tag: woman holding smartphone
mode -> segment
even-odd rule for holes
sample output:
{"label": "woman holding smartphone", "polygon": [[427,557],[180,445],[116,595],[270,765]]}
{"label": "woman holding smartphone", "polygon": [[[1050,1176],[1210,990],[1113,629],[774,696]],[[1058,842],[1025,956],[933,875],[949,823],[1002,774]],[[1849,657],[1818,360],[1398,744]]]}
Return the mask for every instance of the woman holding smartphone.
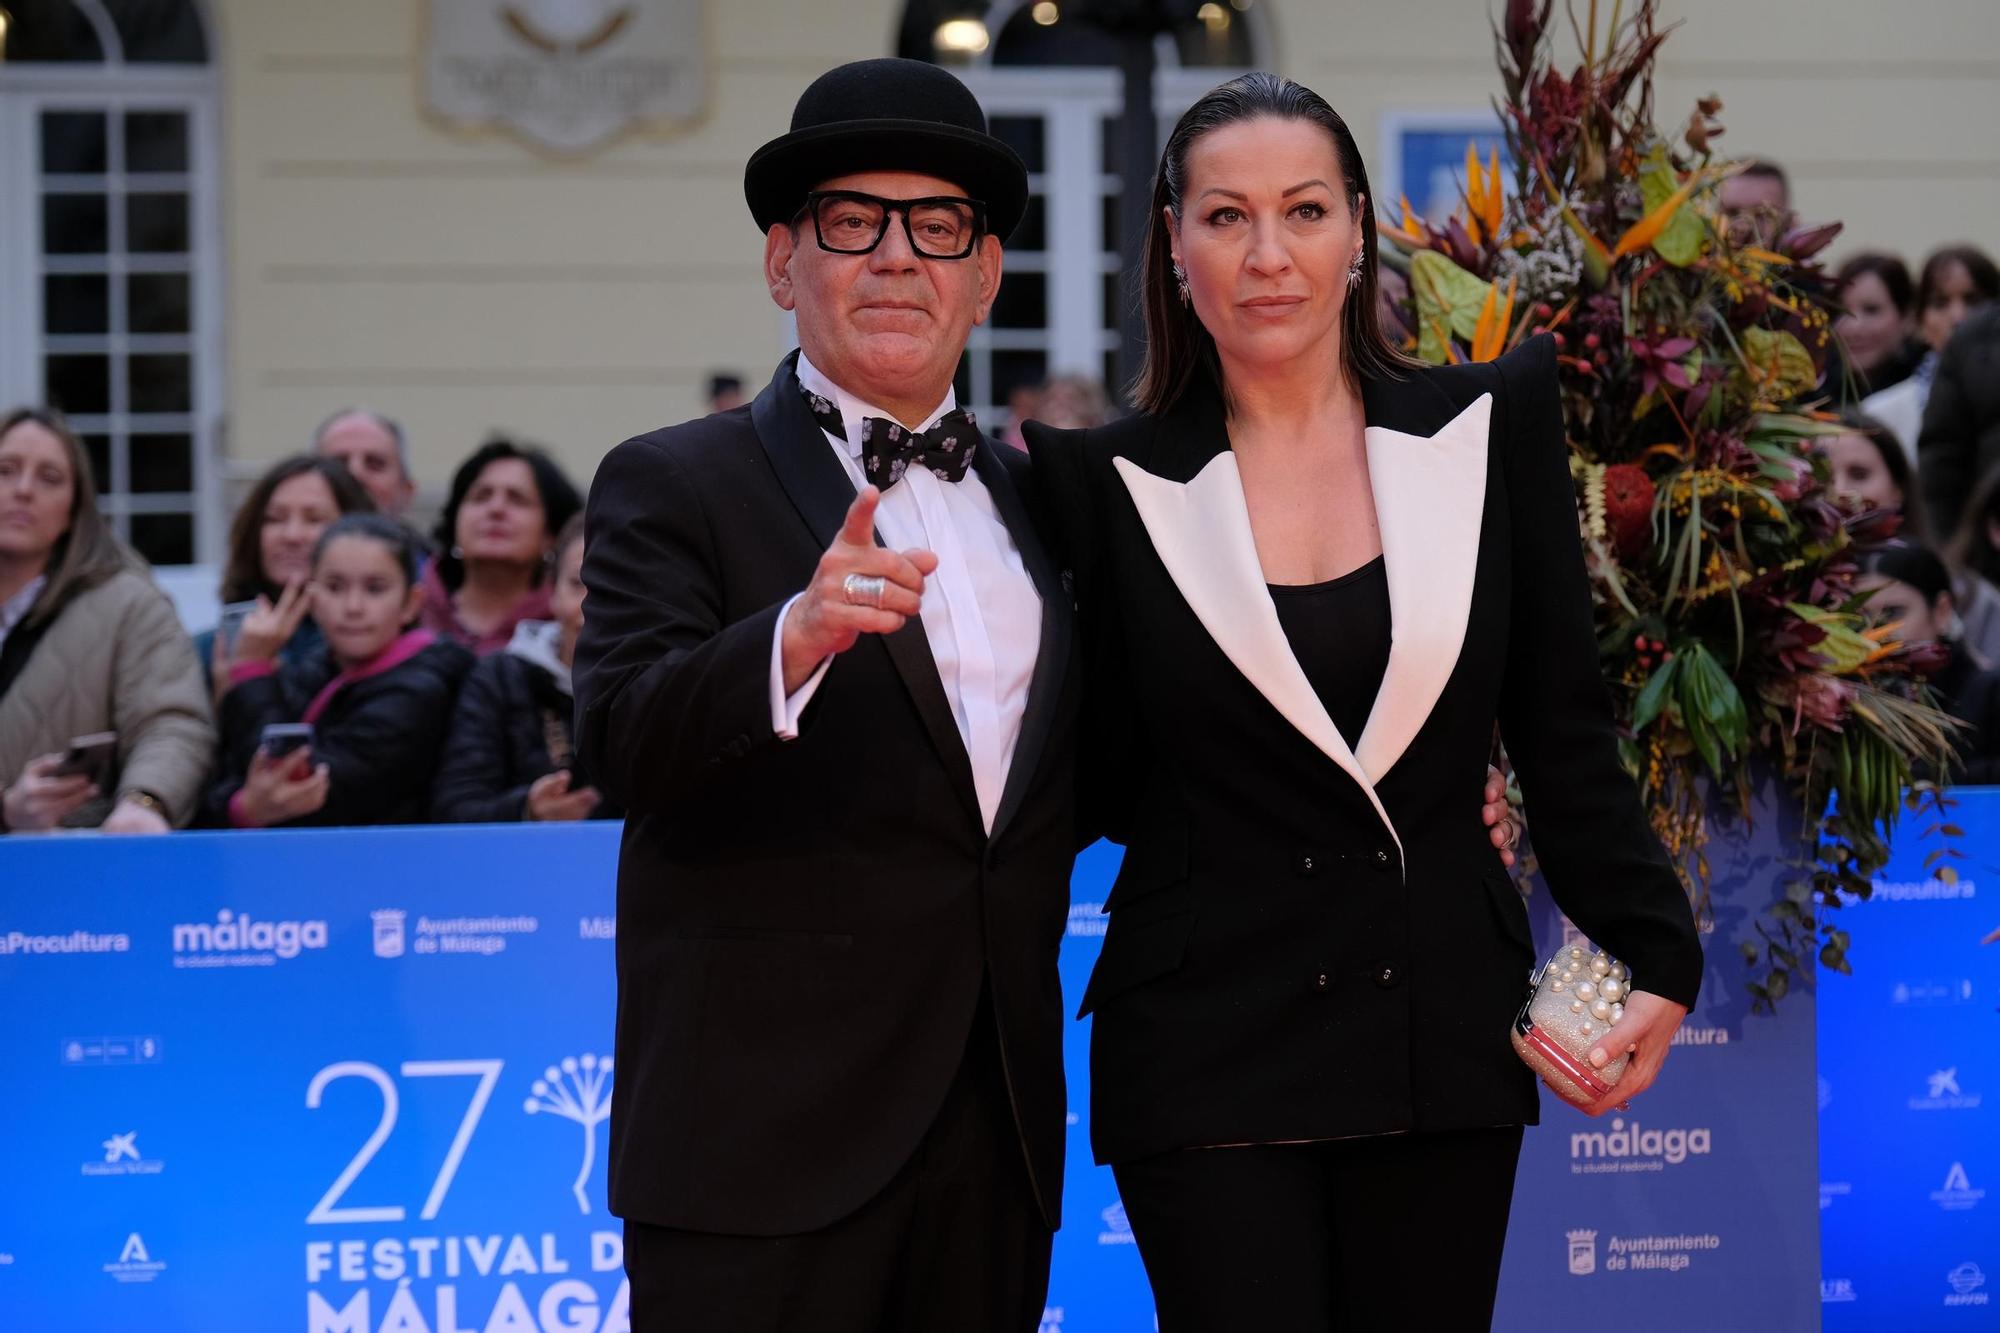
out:
{"label": "woman holding smartphone", "polygon": [[[1090,983],[1093,1151],[1114,1171],[1165,1331],[1400,1328],[1419,1292],[1427,1329],[1484,1330],[1490,1322],[1523,1127],[1539,1117],[1535,1082],[1508,1039],[1535,960],[1525,912],[1490,839],[1461,815],[1478,798],[1497,727],[1522,779],[1539,857],[1555,899],[1582,931],[1629,964],[1636,988],[1590,1058],[1598,1068],[1629,1052],[1632,1060],[1595,1115],[1641,1094],[1657,1072],[1702,975],[1702,954],[1689,906],[1622,767],[1594,640],[1552,350],[1544,337],[1490,363],[1431,369],[1400,356],[1377,323],[1374,204],[1351,132],[1321,97],[1276,75],[1248,74],[1200,98],[1172,132],[1156,183],[1145,262],[1147,349],[1135,417],[1088,431],[1023,430],[1074,587],[1085,674],[1082,790],[1098,803],[1092,821],[1128,849],[1107,903],[1109,929]],[[1436,1281],[1440,1235],[1448,1237],[1450,1282]]]}
{"label": "woman holding smartphone", "polygon": [[[224,607],[218,627],[196,636],[197,653],[210,670],[218,700],[225,687],[238,638],[247,625],[255,636],[278,635],[275,652],[288,665],[299,666],[313,659],[326,643],[299,594],[309,576],[312,554],[318,538],[333,521],[346,514],[373,511],[374,505],[365,489],[338,460],[300,453],[272,464],[251,488],[232,521],[227,558],[219,593]],[[302,613],[294,618],[272,615],[289,591]],[[252,644],[252,653],[262,652],[264,644]]]}
{"label": "woman holding smartphone", "polygon": [[[20,408],[0,418],[0,833],[94,826],[108,832],[166,832],[194,814],[215,741],[209,703],[197,659],[168,599],[151,581],[141,560],[118,542],[98,509],[90,464],[76,437],[56,413]],[[77,747],[74,741],[109,731],[111,742]]]}
{"label": "woman holding smartphone", "polygon": [[279,662],[274,636],[243,635],[222,702],[222,778],[211,794],[212,811],[220,820],[237,827],[423,823],[430,786],[459,685],[473,661],[468,651],[414,626],[423,597],[416,573],[420,554],[414,534],[390,518],[366,512],[340,518],[322,533],[312,553],[309,592],[287,591],[272,614],[297,617],[307,604],[326,638],[326,650],[300,667]]}

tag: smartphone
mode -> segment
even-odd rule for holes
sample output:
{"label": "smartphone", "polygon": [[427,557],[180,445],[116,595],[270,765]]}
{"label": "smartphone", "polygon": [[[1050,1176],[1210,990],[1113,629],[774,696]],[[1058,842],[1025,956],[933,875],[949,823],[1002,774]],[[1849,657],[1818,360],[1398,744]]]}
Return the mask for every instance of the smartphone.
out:
{"label": "smartphone", "polygon": [[260,747],[272,760],[281,759],[301,748],[307,749],[309,757],[314,731],[311,723],[272,723],[265,726],[261,732]]}
{"label": "smartphone", "polygon": [[216,631],[216,635],[228,655],[233,657],[238,636],[244,620],[257,606],[255,599],[226,604],[221,609]]}
{"label": "smartphone", "polygon": [[117,734],[113,732],[102,732],[71,738],[68,750],[54,770],[54,776],[63,777],[80,775],[87,776],[101,788],[108,782],[117,747]]}

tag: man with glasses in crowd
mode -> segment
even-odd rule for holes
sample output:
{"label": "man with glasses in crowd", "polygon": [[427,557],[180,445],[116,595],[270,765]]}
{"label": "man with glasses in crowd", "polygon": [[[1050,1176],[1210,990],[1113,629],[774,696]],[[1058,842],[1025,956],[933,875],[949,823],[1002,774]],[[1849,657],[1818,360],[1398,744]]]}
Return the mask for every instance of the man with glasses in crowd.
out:
{"label": "man with glasses in crowd", "polygon": [[744,180],[773,301],[795,314],[800,345],[751,404],[623,442],[601,464],[587,510],[586,623],[575,655],[581,766],[629,811],[618,878],[619,1001],[610,1171],[611,1209],[624,1218],[635,1329],[1026,1331],[1038,1326],[1060,1203],[1065,1115],[1057,960],[1075,840],[1072,767],[1076,694],[1068,651],[1070,603],[1027,518],[1021,455],[986,443],[952,391],[969,330],[987,317],[1001,277],[1001,246],[1028,202],[1027,172],[956,78],[919,61],[871,60],[837,68],[806,89],[787,133],[752,156]]}

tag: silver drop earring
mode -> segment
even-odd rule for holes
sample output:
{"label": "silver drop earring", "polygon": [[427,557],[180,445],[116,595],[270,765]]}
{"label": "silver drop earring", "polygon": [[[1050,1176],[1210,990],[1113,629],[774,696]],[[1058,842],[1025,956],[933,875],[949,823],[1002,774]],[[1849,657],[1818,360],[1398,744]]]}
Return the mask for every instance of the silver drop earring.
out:
{"label": "silver drop earring", "polygon": [[1190,302],[1190,293],[1185,272],[1179,263],[1175,262],[1172,266],[1172,271],[1180,301],[1184,306]]}
{"label": "silver drop earring", "polygon": [[1363,256],[1357,253],[1352,262],[1348,271],[1348,282],[1351,287],[1359,284],[1363,275]]}

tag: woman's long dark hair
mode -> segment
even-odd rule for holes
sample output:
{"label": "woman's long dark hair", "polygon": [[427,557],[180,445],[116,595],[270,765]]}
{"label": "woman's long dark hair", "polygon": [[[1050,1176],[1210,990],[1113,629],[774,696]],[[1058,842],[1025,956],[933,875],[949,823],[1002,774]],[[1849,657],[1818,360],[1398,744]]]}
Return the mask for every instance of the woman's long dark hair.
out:
{"label": "woman's long dark hair", "polygon": [[1925,504],[1907,453],[1893,430],[1879,419],[1851,407],[1839,414],[1844,433],[1866,440],[1876,452],[1884,469],[1902,496],[1900,538],[1905,542],[1928,549],[1933,545]]}
{"label": "woman's long dark hair", "polygon": [[1840,265],[1835,274],[1835,289],[1844,308],[1848,287],[1861,276],[1871,274],[1877,277],[1900,315],[1907,316],[1913,312],[1914,288],[1907,267],[1899,257],[1883,251],[1863,251],[1852,256]]}
{"label": "woman's long dark hair", "polygon": [[1917,590],[1928,607],[1934,607],[1939,597],[1952,592],[1952,583],[1945,563],[1929,546],[1899,538],[1874,548],[1863,554],[1858,562],[1859,571],[1902,582]]}
{"label": "woman's long dark hair", "polygon": [[52,434],[62,443],[72,478],[73,497],[68,522],[51,551],[44,569],[45,584],[24,618],[23,625],[35,627],[51,619],[72,596],[104,582],[123,569],[140,563],[119,541],[99,509],[93,467],[82,444],[61,414],[51,409],[23,407],[8,411],[0,420],[0,439],[24,423],[34,423]]}
{"label": "woman's long dark hair", "polygon": [[418,536],[413,530],[389,516],[376,512],[357,512],[342,516],[324,530],[313,547],[312,562],[316,568],[330,545],[337,539],[351,537],[375,541],[390,552],[403,576],[406,590],[416,582],[423,553]]}
{"label": "woman's long dark hair", "polygon": [[365,489],[339,460],[311,454],[297,454],[277,461],[259,478],[238,509],[232,521],[220,596],[224,603],[246,601],[261,595],[275,599],[284,591],[270,584],[262,565],[261,536],[264,514],[278,486],[295,477],[314,472],[325,480],[341,515],[374,511],[375,505]]}
{"label": "woman's long dark hair", "polygon": [[1990,302],[2000,298],[2000,267],[1981,249],[1970,244],[1955,244],[1938,248],[1926,258],[1916,285],[1914,311],[1920,317],[1943,282],[1949,266],[1958,266],[1965,269],[1979,301]]}
{"label": "woman's long dark hair", "polygon": [[584,507],[582,497],[557,464],[543,449],[496,436],[476,450],[454,473],[446,502],[434,533],[438,551],[436,566],[440,578],[448,590],[455,592],[464,584],[465,572],[462,558],[457,552],[456,522],[460,509],[484,470],[492,463],[506,459],[520,459],[529,465],[544,512],[545,537],[552,542],[568,521]]}
{"label": "woman's long dark hair", "polygon": [[1349,127],[1321,96],[1300,84],[1268,72],[1254,72],[1237,77],[1205,94],[1181,117],[1168,140],[1156,178],[1142,262],[1143,311],[1147,342],[1143,365],[1131,389],[1134,404],[1143,412],[1160,413],[1172,407],[1203,372],[1220,386],[1220,367],[1213,340],[1190,306],[1180,302],[1174,272],[1167,212],[1181,222],[1189,151],[1203,136],[1228,125],[1259,117],[1310,122],[1325,131],[1334,144],[1348,209],[1358,212],[1363,237],[1362,278],[1348,290],[1341,320],[1342,371],[1356,384],[1362,378],[1400,378],[1416,364],[1391,345],[1377,318],[1377,237],[1372,194],[1365,167]]}

